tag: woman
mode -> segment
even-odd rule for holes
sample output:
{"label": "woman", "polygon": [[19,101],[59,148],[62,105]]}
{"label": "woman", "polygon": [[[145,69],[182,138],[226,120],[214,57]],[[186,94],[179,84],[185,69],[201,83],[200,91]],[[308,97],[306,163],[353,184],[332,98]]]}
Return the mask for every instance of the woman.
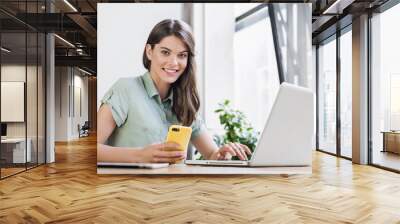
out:
{"label": "woman", "polygon": [[98,161],[117,162],[149,162],[153,163],[166,162],[172,163],[185,157],[186,153],[178,150],[178,145],[174,143],[165,143],[168,127],[173,124],[179,124],[192,127],[191,142],[206,159],[216,160],[229,159],[233,156],[237,156],[242,160],[246,160],[251,153],[248,147],[239,143],[230,143],[218,148],[197,115],[200,105],[195,79],[194,39],[189,26],[181,21],[168,19],[160,22],[153,29],[148,38],[143,55],[143,65],[149,71],[140,77],[119,79],[106,94],[102,100],[102,104],[98,112]]}

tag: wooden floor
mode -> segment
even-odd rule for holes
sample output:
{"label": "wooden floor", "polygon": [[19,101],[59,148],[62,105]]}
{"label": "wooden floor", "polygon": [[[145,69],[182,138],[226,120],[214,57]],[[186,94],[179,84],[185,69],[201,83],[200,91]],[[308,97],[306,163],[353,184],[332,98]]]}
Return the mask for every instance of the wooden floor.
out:
{"label": "wooden floor", "polygon": [[26,169],[31,169],[37,167],[37,164],[30,163],[30,165],[28,162],[27,167],[25,167],[25,164],[18,164],[18,167],[13,167],[1,168],[1,178],[4,178],[18,173],[28,170]]}
{"label": "wooden floor", "polygon": [[84,140],[56,145],[56,163],[36,168],[0,181],[0,223],[178,223],[374,223],[400,223],[400,175],[369,166],[352,165],[350,161],[317,152],[314,154],[313,175],[273,176],[188,176],[182,177],[172,176],[101,176],[96,174],[96,147],[94,138],[84,138]]}
{"label": "wooden floor", "polygon": [[390,152],[382,152],[378,150],[375,150],[373,156],[373,163],[379,165],[393,169],[398,170],[400,170],[400,154],[398,154]]}
{"label": "wooden floor", "polygon": [[1,176],[2,178],[18,173],[26,170],[25,166],[24,168],[1,168]]}

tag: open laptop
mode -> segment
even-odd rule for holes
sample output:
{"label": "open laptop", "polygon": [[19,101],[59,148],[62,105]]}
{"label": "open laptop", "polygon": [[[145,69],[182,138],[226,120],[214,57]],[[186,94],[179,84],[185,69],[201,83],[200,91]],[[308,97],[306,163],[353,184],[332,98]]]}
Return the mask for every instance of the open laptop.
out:
{"label": "open laptop", "polygon": [[185,163],[191,165],[235,166],[259,167],[266,166],[310,166],[312,161],[312,141],[314,133],[314,93],[309,89],[283,82],[280,86],[279,90],[261,136],[250,160],[248,161],[224,160],[186,160]]}

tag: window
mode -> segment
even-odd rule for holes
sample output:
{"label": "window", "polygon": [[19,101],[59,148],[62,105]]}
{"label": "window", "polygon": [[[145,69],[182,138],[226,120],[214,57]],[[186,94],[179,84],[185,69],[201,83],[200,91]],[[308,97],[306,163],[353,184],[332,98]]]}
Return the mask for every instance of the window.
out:
{"label": "window", "polygon": [[342,156],[350,158],[352,157],[352,38],[351,25],[348,31],[341,35],[340,40],[340,116],[341,126],[340,124],[341,144],[340,151]]}
{"label": "window", "polygon": [[[298,85],[312,88],[311,82],[313,78],[311,74],[311,60],[312,56],[311,41],[311,33],[307,32],[311,27],[311,8],[309,4],[295,4],[272,4],[266,5],[254,4],[235,4],[235,15],[239,17],[238,12],[245,12],[245,9],[250,10],[252,6],[259,9],[251,15],[236,23],[236,28],[241,27],[234,33],[234,51],[235,107],[244,112],[257,131],[261,132],[265,124],[279,88],[278,63],[281,63],[283,75],[286,76],[285,81]],[[280,52],[282,57],[280,62],[277,59],[276,51]],[[274,38],[278,41],[278,50],[274,44]],[[275,37],[274,37],[273,26],[274,23],[276,27]]]}
{"label": "window", "polygon": [[400,51],[400,34],[396,28],[400,19],[400,5],[397,5],[379,14],[375,14],[371,19],[372,31],[372,50],[371,95],[372,97],[371,102],[372,106],[371,117],[372,123],[371,127],[372,143],[372,163],[378,165],[397,170],[400,170],[400,100],[400,64],[398,59],[398,55]]}
{"label": "window", "polygon": [[[235,84],[235,96],[236,108],[244,112],[251,123],[256,130],[261,132],[264,126],[279,87],[279,79],[275,55],[271,26],[269,19],[264,19],[257,22],[236,32],[234,36],[234,62]],[[263,10],[267,10],[266,6]]]}
{"label": "window", "polygon": [[319,72],[318,70],[319,77],[318,86],[319,93],[318,101],[319,99],[318,106],[319,119],[318,126],[318,148],[324,151],[337,154],[336,153],[336,85],[336,36],[334,36],[318,47],[318,56]]}

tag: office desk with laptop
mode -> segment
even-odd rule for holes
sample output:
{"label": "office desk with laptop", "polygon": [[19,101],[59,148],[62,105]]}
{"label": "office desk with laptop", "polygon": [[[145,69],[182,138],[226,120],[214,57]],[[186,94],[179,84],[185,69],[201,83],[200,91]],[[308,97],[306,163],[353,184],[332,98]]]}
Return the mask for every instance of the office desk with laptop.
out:
{"label": "office desk with laptop", "polygon": [[311,174],[313,169],[309,166],[289,167],[234,167],[212,166],[193,165],[179,164],[173,164],[163,168],[150,169],[148,168],[139,168],[117,167],[97,167],[97,174],[115,174],[148,175],[279,175],[283,174],[287,175],[302,174]]}
{"label": "office desk with laptop", "polygon": [[[5,162],[3,163],[12,164],[16,164],[28,162],[31,162],[31,148],[32,142],[30,138],[24,139],[26,138],[18,138],[2,137],[1,140],[1,159]],[[27,145],[27,147],[24,146]]]}
{"label": "office desk with laptop", "polygon": [[99,162],[97,170],[98,174],[188,174],[307,174],[311,173],[312,151],[313,147],[312,142],[314,131],[314,95],[311,90],[286,83],[282,83],[262,133],[250,161],[216,160],[187,160],[182,164],[177,164],[171,165],[167,164],[109,163]]}
{"label": "office desk with laptop", "polygon": [[32,153],[33,143],[31,138],[27,137],[28,138],[20,137],[11,137],[7,135],[7,123],[1,123],[1,151],[0,156],[1,154],[0,161],[2,167],[6,167],[18,165],[25,165],[26,162],[32,162]]}

